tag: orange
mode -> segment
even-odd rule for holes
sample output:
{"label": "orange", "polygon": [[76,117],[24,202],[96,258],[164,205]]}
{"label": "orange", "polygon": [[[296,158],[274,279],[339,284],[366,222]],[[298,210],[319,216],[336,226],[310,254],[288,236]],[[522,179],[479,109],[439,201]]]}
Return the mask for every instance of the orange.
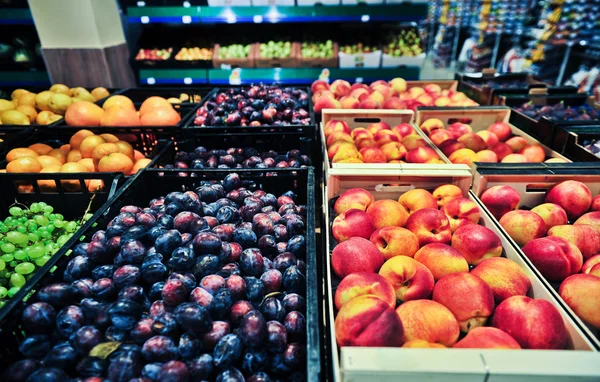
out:
{"label": "orange", "polygon": [[117,144],[113,143],[103,143],[95,147],[92,153],[92,158],[94,162],[94,163],[98,163],[103,157],[112,153],[116,153],[119,152],[119,147]]}
{"label": "orange", "polygon": [[[61,166],[60,171],[62,173],[80,173],[87,172],[86,168],[82,164],[70,162],[65,164]],[[78,191],[81,189],[80,180],[61,180],[61,184],[66,191]],[[89,182],[87,179],[85,182],[86,188]]]}
{"label": "orange", "polygon": [[91,102],[85,101],[78,101],[72,103],[67,109],[65,115],[65,121],[70,126],[100,126],[100,121],[104,111],[101,107]]}
{"label": "orange", "polygon": [[110,97],[104,101],[102,107],[104,110],[108,110],[110,108],[114,106],[119,106],[126,109],[131,109],[135,111],[135,107],[133,101],[127,97],[125,96],[119,95],[115,95]]}
{"label": "orange", "polygon": [[80,150],[76,149],[74,150],[70,150],[67,155],[67,162],[77,162],[82,159],[82,156]]}
{"label": "orange", "polygon": [[137,171],[146,167],[151,163],[151,159],[145,158],[143,159],[141,159],[136,162],[131,172],[133,174],[139,172]]}
{"label": "orange", "polygon": [[60,151],[61,150],[67,154],[69,153],[71,149],[71,145],[69,144],[64,144],[60,147]]}
{"label": "orange", "polygon": [[8,173],[39,173],[43,168],[39,161],[34,157],[20,157],[8,163],[6,169]]}
{"label": "orange", "polygon": [[52,149],[47,155],[55,158],[59,160],[62,164],[66,163],[67,159],[67,155],[63,150],[59,149]]}
{"label": "orange", "polygon": [[6,160],[9,162],[21,157],[38,157],[39,155],[37,152],[31,149],[27,148],[16,148],[11,150],[10,150],[6,156]]}
{"label": "orange", "polygon": [[157,96],[151,96],[144,101],[141,106],[139,110],[141,116],[145,115],[148,112],[156,108],[163,107],[173,108],[171,104],[165,98]]}
{"label": "orange", "polygon": [[[38,185],[39,186],[41,191],[55,191],[56,189],[56,182],[53,180],[46,179],[44,180],[39,180],[37,181]],[[59,166],[51,166],[43,168],[40,172],[41,173],[56,173],[60,171],[61,165],[57,165]]]}
{"label": "orange", "polygon": [[118,152],[119,152],[126,155],[133,161],[135,156],[133,147],[127,142],[123,141],[119,141],[115,143],[119,147]]}
{"label": "orange", "polygon": [[100,122],[102,126],[140,126],[140,119],[135,109],[131,109],[126,107],[120,106],[113,106],[106,110],[102,117]]}
{"label": "orange", "polygon": [[92,153],[95,148],[99,145],[103,143],[107,143],[105,139],[99,136],[93,135],[94,136],[89,136],[84,139],[79,147],[83,158],[92,158]]}
{"label": "orange", "polygon": [[119,139],[119,138],[112,134],[106,133],[104,134],[100,134],[101,137],[105,139],[108,143],[114,143],[118,141]]}
{"label": "orange", "polygon": [[28,148],[36,152],[40,155],[45,155],[52,150],[52,147],[46,144],[41,143],[37,143],[29,146]]}
{"label": "orange", "polygon": [[16,107],[16,110],[21,112],[26,115],[29,119],[30,123],[34,123],[37,117],[37,113],[36,108],[30,105],[20,105]]}
{"label": "orange", "polygon": [[99,172],[122,172],[128,175],[132,169],[134,165],[132,160],[124,154],[120,153],[112,153],[102,158],[99,162],[97,167]]}
{"label": "orange", "polygon": [[144,114],[141,118],[141,126],[175,126],[181,119],[180,114],[171,107],[159,107],[151,110]]}
{"label": "orange", "polygon": [[76,133],[71,137],[70,142],[71,149],[78,149],[81,143],[86,137],[95,135],[94,133],[88,130],[82,129],[84,130],[81,130]]}
{"label": "orange", "polygon": [[84,158],[77,162],[86,168],[88,172],[96,172],[96,167],[93,160],[90,158]]}
{"label": "orange", "polygon": [[138,150],[134,150],[134,160],[137,161],[141,159],[143,159],[145,158],[144,154],[143,154],[139,151]]}
{"label": "orange", "polygon": [[37,159],[42,166],[44,168],[54,166],[59,166],[59,168],[62,164],[60,160],[52,156],[46,155],[42,155],[38,157],[37,158]]}
{"label": "orange", "polygon": [[104,187],[104,184],[102,180],[97,179],[93,179],[92,181],[91,179],[88,185],[88,190],[91,192],[101,191]]}

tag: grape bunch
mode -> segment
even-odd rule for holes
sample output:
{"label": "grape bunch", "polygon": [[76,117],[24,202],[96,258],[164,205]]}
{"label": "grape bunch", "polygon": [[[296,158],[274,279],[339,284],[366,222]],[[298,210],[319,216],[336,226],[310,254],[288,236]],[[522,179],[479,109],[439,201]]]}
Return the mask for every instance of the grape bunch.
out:
{"label": "grape bunch", "polygon": [[38,267],[42,266],[67,242],[80,226],[79,221],[66,221],[60,213],[54,213],[53,207],[43,202],[31,204],[30,209],[24,209],[18,206],[9,207],[9,215],[0,224],[0,308],[4,305],[7,298],[12,298],[25,284]]}

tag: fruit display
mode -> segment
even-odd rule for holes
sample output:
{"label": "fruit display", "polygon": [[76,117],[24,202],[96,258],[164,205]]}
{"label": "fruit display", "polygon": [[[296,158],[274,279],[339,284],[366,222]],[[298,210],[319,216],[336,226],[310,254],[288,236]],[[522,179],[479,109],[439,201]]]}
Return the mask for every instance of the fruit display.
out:
{"label": "fruit display", "polygon": [[552,303],[532,293],[532,281],[528,271],[506,256],[497,229],[493,224],[485,223],[484,214],[473,199],[465,198],[461,189],[452,184],[445,184],[431,190],[415,188],[399,195],[398,199],[376,199],[369,191],[361,188],[352,188],[342,193],[337,200],[330,201],[336,216],[330,227],[335,243],[330,259],[336,288],[332,292],[335,309],[335,340],[339,346],[399,347],[410,348],[536,349],[566,349],[570,340],[561,311]]}
{"label": "fruit display", "polygon": [[564,302],[586,323],[597,329],[600,327],[600,254],[600,195],[594,196],[586,184],[575,180],[568,180],[552,185],[545,194],[535,198],[525,205],[521,199],[521,194],[509,185],[499,185],[488,188],[481,194],[480,199],[512,239],[521,247],[524,254],[538,270],[544,278],[555,285]]}
{"label": "fruit display", "polygon": [[[100,126],[175,126],[180,122],[181,118],[180,114],[167,99],[161,97],[155,96],[148,97],[141,105],[138,110],[131,99],[122,95],[115,95],[106,99],[100,107],[94,103],[86,101],[79,101],[71,103],[66,107],[65,120],[67,125],[83,127]],[[176,104],[180,100],[174,100]]]}
{"label": "fruit display", "polygon": [[488,80],[484,82],[480,83],[470,82],[472,81],[465,81],[472,86],[479,88],[483,87],[487,87],[493,89],[527,89],[530,84],[528,81],[524,80],[504,81],[506,80],[500,81]]}
{"label": "fruit display", "polygon": [[232,45],[219,46],[219,50],[218,59],[240,59],[249,57],[251,51],[252,45],[250,44],[242,45],[244,44],[230,44]]}
{"label": "fruit display", "polygon": [[447,89],[443,89],[437,84],[424,82],[422,87],[408,87],[406,81],[401,78],[396,78],[388,82],[380,80],[367,85],[360,83],[351,84],[344,80],[335,80],[331,85],[324,81],[318,80],[311,85],[312,96],[315,112],[319,113],[323,109],[329,108],[334,109],[408,109],[415,110],[419,106],[477,106],[477,104],[463,93]]}
{"label": "fruit display", "polygon": [[365,44],[361,43],[356,43],[354,44],[341,45],[340,48],[340,52],[346,54],[354,54],[371,53],[377,51],[378,51],[378,47],[374,45]]}
{"label": "fruit display", "polygon": [[420,124],[421,130],[427,134],[429,138],[453,164],[465,164],[469,166],[474,162],[528,163],[545,162],[552,163],[567,162],[567,160],[560,157],[549,157],[546,148],[530,137],[526,138],[514,134],[511,125],[501,121],[491,124],[487,128],[476,131],[468,124],[460,122],[455,122],[446,126],[443,121],[437,118],[429,118]]}
{"label": "fruit display", "polygon": [[331,39],[326,41],[318,43],[316,42],[302,42],[300,51],[301,57],[306,58],[330,58],[334,57],[334,44]]}
{"label": "fruit display", "polygon": [[42,267],[73,235],[80,227],[83,222],[92,216],[85,213],[82,219],[70,221],[65,219],[62,214],[54,212],[54,208],[44,202],[32,203],[29,207],[18,204],[13,205],[9,210],[10,215],[0,222],[0,308],[22,288],[30,277],[36,272],[37,268]]}
{"label": "fruit display", "polygon": [[173,52],[173,48],[166,49],[140,49],[137,55],[136,54],[135,60],[140,61],[162,61],[169,60]]}
{"label": "fruit display", "polygon": [[541,106],[532,104],[534,102],[528,102],[514,109],[520,112],[531,118],[538,120],[545,117],[554,121],[581,121],[600,120],[600,115],[599,110],[588,104],[586,104],[579,106],[565,106],[564,102],[560,102],[554,105]]}
{"label": "fruit display", "polygon": [[384,122],[375,123],[351,129],[346,121],[338,120],[330,120],[326,124],[323,132],[326,140],[327,156],[332,163],[399,163],[445,164],[434,148],[419,135],[410,123],[401,123],[393,127]]}
{"label": "fruit display", "polygon": [[240,87],[224,90],[214,95],[209,99],[197,110],[193,125],[200,126],[248,126],[252,127],[265,126],[298,125],[309,125],[311,121],[309,111],[309,100],[307,92],[301,88],[281,87],[277,85],[265,85],[261,84],[249,87]]}
{"label": "fruit display", "polygon": [[208,149],[202,146],[198,146],[192,151],[178,151],[174,158],[175,162],[164,166],[166,168],[189,169],[213,169],[220,168],[224,169],[245,168],[304,168],[311,164],[309,157],[297,149],[288,151],[287,153],[279,153],[273,150],[261,152],[252,147],[220,149]]}
{"label": "fruit display", "polygon": [[[142,153],[134,149],[129,142],[121,140],[115,135],[107,133],[97,135],[88,130],[80,130],[70,138],[70,142],[57,148],[44,143],[36,143],[26,147],[15,148],[9,151],[6,156],[7,162],[5,172],[10,173],[68,173],[121,172],[127,175],[131,175],[150,164],[151,160],[144,157]],[[79,180],[65,180],[61,181],[63,189],[68,192],[75,192],[80,190],[81,186]],[[41,191],[55,191],[57,186],[54,180],[37,180],[38,185]],[[102,189],[104,185],[101,180],[86,181],[89,191]]]}
{"label": "fruit display", "polygon": [[292,43],[288,41],[272,41],[272,40],[267,43],[259,43],[259,58],[287,58],[292,56]]}
{"label": "fruit display", "polygon": [[201,380],[234,381],[305,380],[307,352],[307,305],[317,303],[306,299],[306,268],[315,264],[306,264],[306,206],[296,204],[296,192],[289,191],[277,196],[234,174],[228,174],[222,182],[203,181],[196,189],[174,191],[151,200],[146,207],[120,204],[115,217],[104,227],[74,246],[72,257],[57,280],[43,287],[27,301],[20,318],[25,337],[20,341],[18,361],[6,366],[5,380],[66,380],[92,378],[114,381],[147,380],[184,381]]}
{"label": "fruit display", "polygon": [[95,88],[91,92],[86,89],[81,87],[71,88],[62,84],[55,84],[47,90],[36,93],[31,92],[25,89],[17,89],[12,92],[11,96],[11,100],[4,99],[0,99],[0,125],[49,125],[63,118],[70,104],[79,101],[87,101],[93,103],[105,98],[110,95],[109,91],[105,88],[101,87]]}
{"label": "fruit display", "polygon": [[201,48],[197,47],[189,48],[184,47],[175,55],[175,60],[182,61],[212,60],[213,52],[213,48]]}
{"label": "fruit display", "polygon": [[417,30],[413,29],[404,29],[396,34],[391,34],[388,38],[388,43],[383,45],[383,53],[394,57],[409,56],[416,56],[422,54],[423,50],[421,47],[421,42]]}

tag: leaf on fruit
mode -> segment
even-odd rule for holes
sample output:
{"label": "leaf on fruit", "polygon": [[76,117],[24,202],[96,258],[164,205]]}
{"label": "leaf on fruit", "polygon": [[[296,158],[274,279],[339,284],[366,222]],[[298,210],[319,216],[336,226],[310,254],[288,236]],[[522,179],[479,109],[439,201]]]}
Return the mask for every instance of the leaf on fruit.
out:
{"label": "leaf on fruit", "polygon": [[97,357],[102,359],[106,359],[107,357],[121,346],[121,342],[107,342],[96,345],[90,352],[89,355],[91,357]]}

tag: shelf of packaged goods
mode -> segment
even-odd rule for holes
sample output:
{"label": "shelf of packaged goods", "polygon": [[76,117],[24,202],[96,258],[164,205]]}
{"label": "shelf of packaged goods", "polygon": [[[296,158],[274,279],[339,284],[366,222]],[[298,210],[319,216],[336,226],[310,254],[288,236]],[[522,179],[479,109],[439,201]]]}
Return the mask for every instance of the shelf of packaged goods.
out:
{"label": "shelf of packaged goods", "polygon": [[43,86],[50,85],[51,83],[48,73],[45,71],[0,71],[0,87],[21,86]]}
{"label": "shelf of packaged goods", "polygon": [[402,68],[370,69],[365,68],[345,69],[299,68],[262,68],[206,69],[177,70],[173,69],[140,69],[139,74],[139,81],[141,86],[152,85],[183,84],[187,85],[198,84],[225,85],[239,85],[262,82],[268,83],[275,82],[285,84],[310,84],[316,80],[326,77],[330,79],[344,79],[348,81],[369,83],[377,80],[401,77],[411,81],[419,79],[420,67],[400,67]]}
{"label": "shelf of packaged goods", "polygon": [[427,3],[404,3],[395,5],[368,5],[328,7],[318,6],[310,7],[282,6],[224,7],[130,7],[126,9],[129,22],[146,24],[151,23],[170,23],[179,24],[202,23],[239,23],[324,22],[418,21],[427,18]]}
{"label": "shelf of packaged goods", "polygon": [[33,18],[31,12],[28,8],[5,8],[0,11],[0,25],[14,25],[33,24]]}

